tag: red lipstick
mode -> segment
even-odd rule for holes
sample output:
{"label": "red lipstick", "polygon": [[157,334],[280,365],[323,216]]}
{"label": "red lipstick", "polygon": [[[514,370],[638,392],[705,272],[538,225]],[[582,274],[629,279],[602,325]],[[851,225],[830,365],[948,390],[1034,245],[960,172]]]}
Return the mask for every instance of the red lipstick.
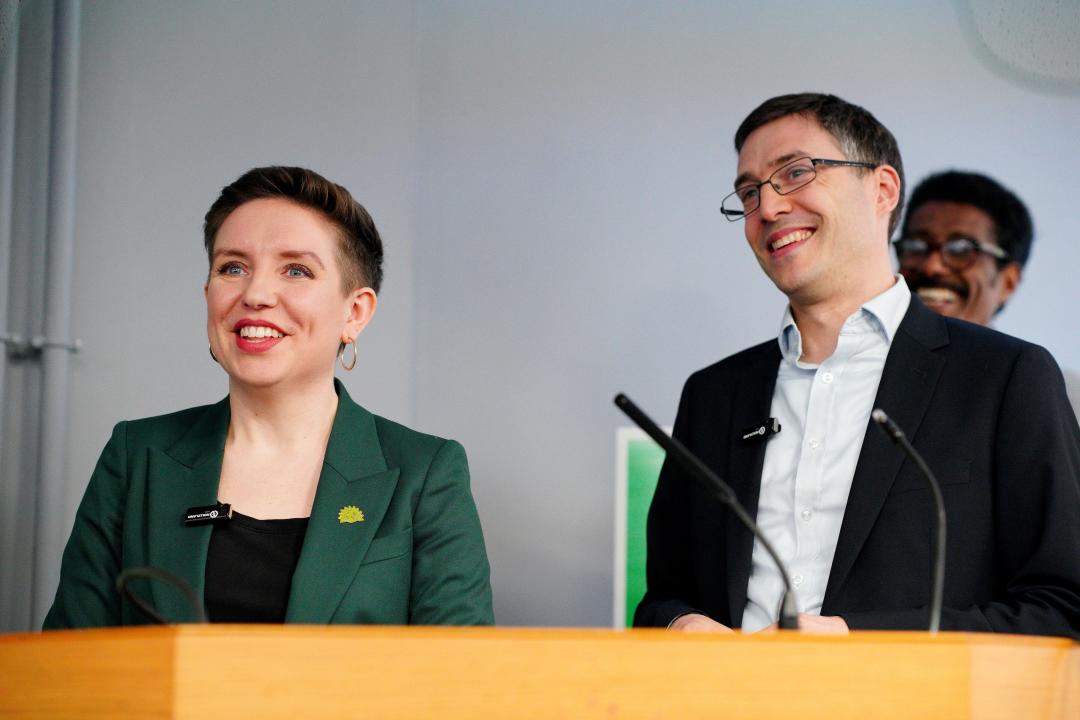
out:
{"label": "red lipstick", "polygon": [[[273,323],[267,321],[244,318],[235,323],[233,329],[236,339],[236,345],[241,351],[249,353],[262,353],[270,350],[287,337],[287,333]],[[241,330],[248,327],[265,328],[279,334],[278,336],[246,337],[241,334]]]}

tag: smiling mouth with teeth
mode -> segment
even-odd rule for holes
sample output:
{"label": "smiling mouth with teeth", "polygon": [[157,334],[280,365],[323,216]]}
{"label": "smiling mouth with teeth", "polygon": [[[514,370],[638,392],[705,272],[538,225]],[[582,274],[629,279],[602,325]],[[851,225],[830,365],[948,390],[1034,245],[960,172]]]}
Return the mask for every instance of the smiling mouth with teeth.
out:
{"label": "smiling mouth with teeth", "polygon": [[942,313],[951,314],[959,312],[965,307],[969,299],[970,290],[967,285],[958,279],[943,277],[928,276],[917,273],[905,274],[910,289],[930,308]]}
{"label": "smiling mouth with teeth", "polygon": [[808,239],[814,234],[814,230],[799,230],[787,234],[770,244],[769,248],[771,252],[775,252],[783,248],[796,242],[804,241]]}
{"label": "smiling mouth with teeth", "polygon": [[927,305],[936,305],[949,306],[962,304],[963,298],[956,292],[950,289],[935,287],[924,287],[917,290],[918,295]]}
{"label": "smiling mouth with teeth", "polygon": [[284,337],[284,334],[272,328],[264,326],[248,325],[241,328],[237,333],[242,337],[246,339],[254,339],[277,338]]}

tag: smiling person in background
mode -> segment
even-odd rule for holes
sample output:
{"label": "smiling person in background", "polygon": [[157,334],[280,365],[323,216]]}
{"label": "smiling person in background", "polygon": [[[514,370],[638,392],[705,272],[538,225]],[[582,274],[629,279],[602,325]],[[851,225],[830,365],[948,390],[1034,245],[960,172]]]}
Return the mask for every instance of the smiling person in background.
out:
{"label": "smiling person in background", "polygon": [[[229,395],[216,404],[117,425],[90,480],[63,557],[60,584],[44,628],[128,625],[147,621],[116,589],[117,577],[127,569],[146,566],[165,571],[188,583],[213,622],[376,624],[489,624],[493,622],[488,564],[463,449],[457,442],[424,435],[372,414],[354,402],[334,375],[336,361],[349,371],[357,362],[357,338],[374,315],[382,274],[383,245],[370,215],[345,189],[302,167],[265,167],[251,170],[223,190],[205,217],[204,239],[210,265],[205,291],[210,354],[229,376]],[[137,579],[131,588],[167,620],[192,617],[181,595],[162,583]]]}
{"label": "smiling person in background", "polygon": [[[972,172],[948,171],[929,176],[913,189],[901,230],[901,237],[894,244],[901,272],[912,290],[932,309],[943,315],[989,326],[1019,286],[1034,237],[1033,223],[1027,208],[1017,196],[990,177]],[[1074,412],[1080,417],[1080,375],[1065,370],[1066,383]]]}

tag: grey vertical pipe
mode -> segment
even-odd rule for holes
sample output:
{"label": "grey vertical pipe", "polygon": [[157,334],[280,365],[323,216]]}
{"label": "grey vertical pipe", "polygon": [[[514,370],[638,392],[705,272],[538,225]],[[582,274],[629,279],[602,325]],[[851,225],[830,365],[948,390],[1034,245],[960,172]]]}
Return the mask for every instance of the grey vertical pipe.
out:
{"label": "grey vertical pipe", "polygon": [[[71,325],[75,202],[80,0],[56,0],[54,11],[53,56],[53,80],[51,100],[47,229],[47,282],[44,335],[49,341],[71,342]],[[58,582],[61,555],[68,530],[65,508],[65,494],[70,353],[66,348],[47,345],[42,351],[43,380],[40,473],[36,510],[34,571],[32,592],[35,624],[42,621],[49,607]]]}
{"label": "grey vertical pipe", "polygon": [[[12,237],[14,180],[17,68],[19,27],[18,20],[18,2],[0,2],[0,25],[6,37],[0,37],[0,334],[9,332],[8,295]],[[7,357],[6,347],[0,347],[0,407],[3,407]],[[0,443],[0,453],[4,450]]]}
{"label": "grey vertical pipe", "polygon": [[[0,0],[0,100],[0,333],[11,331],[8,314],[13,226],[14,177],[17,71],[19,29],[17,3]],[[14,579],[14,565],[19,534],[17,524],[12,521],[12,508],[0,508],[0,628],[21,627],[26,618],[16,625],[14,607],[18,606],[17,599],[25,598],[25,592]],[[7,346],[0,346],[0,433],[3,433],[7,363]],[[0,469],[3,468],[4,441],[0,436]],[[10,491],[4,491],[5,499],[11,497]],[[9,479],[0,478],[0,482],[13,482]]]}

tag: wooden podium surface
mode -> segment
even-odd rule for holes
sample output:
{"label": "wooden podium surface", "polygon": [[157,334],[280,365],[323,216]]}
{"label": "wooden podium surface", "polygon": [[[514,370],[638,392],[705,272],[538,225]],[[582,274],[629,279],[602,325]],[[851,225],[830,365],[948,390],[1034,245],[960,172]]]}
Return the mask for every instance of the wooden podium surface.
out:
{"label": "wooden podium surface", "polygon": [[657,630],[563,630],[479,628],[252,626],[215,625],[152,627],[0,635],[0,718],[521,718],[884,718],[1080,718],[1080,645],[1065,639],[948,633],[933,637],[921,633],[869,632],[840,637],[781,632],[768,635],[696,635]]}

